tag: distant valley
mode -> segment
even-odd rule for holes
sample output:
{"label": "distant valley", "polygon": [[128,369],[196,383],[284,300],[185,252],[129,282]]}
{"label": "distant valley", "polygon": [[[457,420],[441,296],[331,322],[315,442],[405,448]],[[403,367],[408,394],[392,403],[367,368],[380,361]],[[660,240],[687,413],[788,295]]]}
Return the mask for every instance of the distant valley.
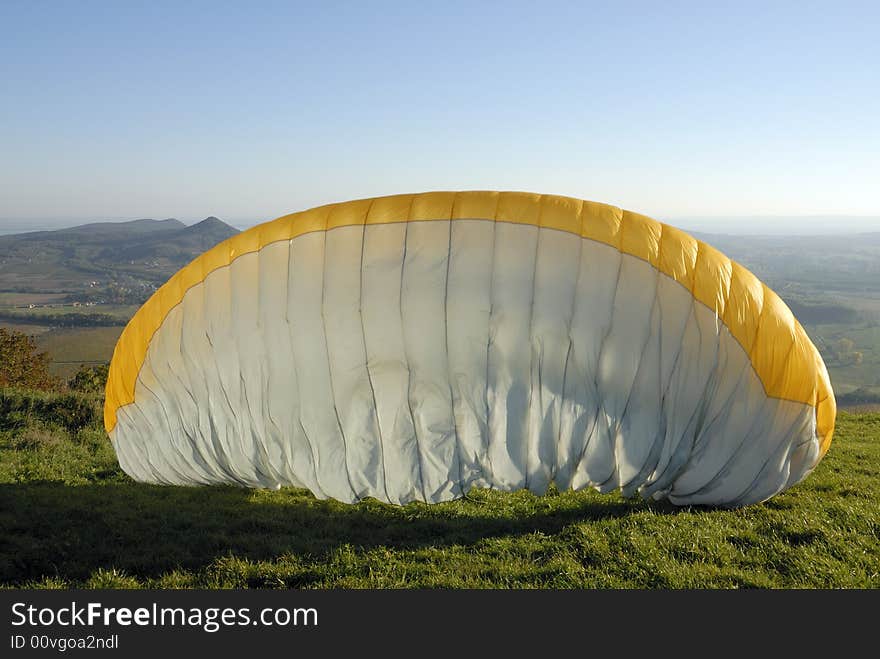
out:
{"label": "distant valley", "polygon": [[[62,376],[70,376],[82,363],[106,363],[124,324],[144,301],[177,270],[209,248],[240,231],[213,216],[190,226],[173,219],[89,224],[64,229],[0,236],[0,324],[32,334],[53,357],[53,371]],[[880,405],[880,232],[813,236],[752,236],[697,233],[693,234],[744,265],[780,294],[804,326],[826,361],[840,402],[847,404]]]}

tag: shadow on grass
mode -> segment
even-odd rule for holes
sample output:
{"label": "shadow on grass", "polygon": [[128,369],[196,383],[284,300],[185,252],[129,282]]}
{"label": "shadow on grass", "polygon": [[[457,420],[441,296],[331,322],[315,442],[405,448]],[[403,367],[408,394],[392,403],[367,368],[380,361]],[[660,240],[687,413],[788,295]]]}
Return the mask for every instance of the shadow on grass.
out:
{"label": "shadow on grass", "polygon": [[314,558],[324,557],[340,547],[406,549],[477,544],[482,538],[558,532],[573,523],[622,517],[648,509],[661,513],[674,512],[674,508],[611,496],[572,495],[537,497],[524,493],[502,497],[479,495],[483,502],[459,501],[452,504],[392,506],[369,500],[353,505],[317,500],[301,489],[257,494],[249,490],[222,486],[195,488],[153,486],[129,482],[73,486],[56,482],[40,481],[0,485],[0,583],[15,585],[51,576],[77,580],[85,579],[98,568],[114,566],[140,577],[154,577],[177,568],[199,571],[218,557],[231,554],[252,561],[269,560],[288,554]]}

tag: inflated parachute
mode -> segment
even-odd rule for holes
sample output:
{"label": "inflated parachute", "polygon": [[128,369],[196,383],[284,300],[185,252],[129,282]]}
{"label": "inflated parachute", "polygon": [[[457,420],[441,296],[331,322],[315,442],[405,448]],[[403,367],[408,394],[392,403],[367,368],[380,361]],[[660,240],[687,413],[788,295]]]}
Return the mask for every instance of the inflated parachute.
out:
{"label": "inflated parachute", "polygon": [[303,486],[320,496],[352,503],[366,496],[393,503],[450,501],[474,486],[505,490],[591,487],[686,504],[737,506],[764,500],[803,479],[816,465],[831,443],[836,407],[825,366],[807,335],[780,298],[737,263],[680,230],[616,207],[564,197],[508,192],[441,192],[350,201],[292,214],[245,231],[211,249],[172,277],[134,316],[116,345],[106,392],[105,423],[123,469],[138,481],[175,484],[235,483],[253,487]]}

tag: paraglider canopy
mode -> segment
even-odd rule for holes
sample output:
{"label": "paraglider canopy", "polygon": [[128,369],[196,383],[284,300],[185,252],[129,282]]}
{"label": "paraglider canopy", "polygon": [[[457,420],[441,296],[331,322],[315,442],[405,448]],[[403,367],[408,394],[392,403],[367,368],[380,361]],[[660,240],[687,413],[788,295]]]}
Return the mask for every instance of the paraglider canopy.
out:
{"label": "paraglider canopy", "polygon": [[435,192],[350,201],[288,215],[241,233],[205,253],[175,275],[134,316],[116,346],[107,387],[105,422],[124,470],[142,481],[177,483],[235,482],[251,486],[298,485],[348,502],[370,495],[391,502],[451,500],[474,486],[542,491],[549,485],[616,489],[675,502],[738,505],[763,500],[803,478],[829,449],[836,408],[827,373],[817,350],[781,299],[744,268],[688,234],[644,216],[607,205],[565,197],[512,192]]}

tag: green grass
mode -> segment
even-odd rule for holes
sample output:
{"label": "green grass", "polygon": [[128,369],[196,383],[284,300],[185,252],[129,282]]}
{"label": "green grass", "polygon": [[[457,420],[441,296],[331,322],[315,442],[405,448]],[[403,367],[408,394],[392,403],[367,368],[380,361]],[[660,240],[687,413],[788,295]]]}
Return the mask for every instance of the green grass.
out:
{"label": "green grass", "polygon": [[447,504],[396,507],[369,500],[354,506],[316,499],[305,490],[254,491],[230,487],[180,488],[136,484],[119,470],[111,446],[98,426],[99,400],[84,426],[82,398],[73,416],[49,395],[27,402],[28,395],[7,393],[0,411],[0,583],[6,587],[309,588],[414,587],[597,588],[879,587],[880,578],[880,414],[841,414],[836,438],[827,457],[805,482],[765,503],[734,511],[675,507],[591,492],[555,492],[539,497],[526,492],[507,494],[482,490],[472,491],[467,499]]}

